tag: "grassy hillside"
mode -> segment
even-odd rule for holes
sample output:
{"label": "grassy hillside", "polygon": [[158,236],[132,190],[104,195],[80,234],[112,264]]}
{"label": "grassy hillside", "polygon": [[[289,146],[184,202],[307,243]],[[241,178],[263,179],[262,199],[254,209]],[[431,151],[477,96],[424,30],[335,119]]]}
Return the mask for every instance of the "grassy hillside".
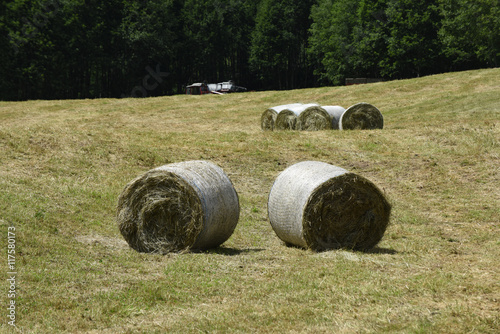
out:
{"label": "grassy hillside", "polygon": [[[500,327],[499,221],[500,213],[500,68],[357,86],[249,93],[220,96],[178,96],[142,99],[0,102],[0,222],[3,277],[7,277],[8,228],[15,227],[16,325],[24,333],[64,332],[73,333],[398,333],[497,333]],[[195,159],[209,160],[221,166],[230,177],[239,195],[241,208],[240,221],[232,237],[219,248],[203,253],[156,255],[138,253],[128,247],[114,222],[117,197],[131,179],[161,164]],[[337,165],[366,177],[383,189],[393,207],[392,222],[379,246],[370,252],[332,251],[320,253],[287,247],[276,237],[267,219],[267,196],[275,178],[286,167],[303,160],[318,160]],[[260,114],[270,106],[294,102],[349,105],[364,101],[376,105],[384,115],[385,129],[370,131],[266,132],[260,130]],[[4,278],[0,295],[2,307],[1,331],[8,331],[8,286]]]}

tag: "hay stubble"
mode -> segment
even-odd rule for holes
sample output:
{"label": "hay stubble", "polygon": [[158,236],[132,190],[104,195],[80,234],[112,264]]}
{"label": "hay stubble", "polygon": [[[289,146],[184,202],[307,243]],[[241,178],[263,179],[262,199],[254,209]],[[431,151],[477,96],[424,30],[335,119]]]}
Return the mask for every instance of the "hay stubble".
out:
{"label": "hay stubble", "polygon": [[[16,228],[20,277],[19,329],[25,332],[117,333],[130,332],[352,333],[356,332],[419,333],[498,333],[499,273],[498,174],[500,139],[499,69],[488,69],[366,85],[197,97],[181,95],[142,99],[0,102],[0,224],[3,231],[13,224]],[[170,162],[209,158],[227,171],[241,198],[242,216],[234,234],[221,247],[201,252],[150,254],[137,252],[129,248],[116,226],[115,203],[126,182],[136,177],[139,173]],[[391,221],[381,242],[370,252],[356,252],[339,250],[316,253],[293,247],[284,247],[267,220],[266,201],[273,181],[286,167],[305,160],[321,160],[363,175],[384,190],[393,205]],[[368,100],[382,110],[387,121],[384,131],[263,132],[256,120],[265,108],[299,99],[326,104],[339,101],[348,105]],[[109,240],[122,241],[119,247],[110,247]],[[81,236],[93,237],[81,243]]]}

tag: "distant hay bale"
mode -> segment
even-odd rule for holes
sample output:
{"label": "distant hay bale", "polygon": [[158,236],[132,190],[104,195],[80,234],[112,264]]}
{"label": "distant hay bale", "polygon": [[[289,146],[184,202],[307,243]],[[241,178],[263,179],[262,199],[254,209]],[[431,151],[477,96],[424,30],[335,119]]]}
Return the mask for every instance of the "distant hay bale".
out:
{"label": "distant hay bale", "polygon": [[345,108],[344,108],[340,106],[322,106],[323,109],[330,115],[332,122],[332,129],[337,130],[339,130],[339,121],[343,113],[345,112]]}
{"label": "distant hay bale", "polygon": [[282,172],[275,181],[270,192],[268,203],[268,213],[271,225],[279,238],[288,244],[319,251],[331,249],[344,248],[359,250],[367,250],[373,248],[382,238],[389,222],[391,207],[381,191],[370,181],[346,170],[326,163],[314,161],[305,161],[291,166]]}
{"label": "distant hay bale", "polygon": [[330,115],[323,107],[319,106],[312,106],[305,109],[299,116],[300,129],[307,131],[314,131],[332,129],[332,120]]}
{"label": "distant hay bale", "polygon": [[161,166],[149,171],[133,180],[125,187],[118,200],[117,211],[117,220],[120,232],[131,247],[138,251],[164,254],[170,252],[206,249],[219,246],[231,236],[237,224],[239,217],[239,205],[238,196],[230,180],[221,168],[207,161],[189,161]]}
{"label": "distant hay bale", "polygon": [[273,131],[275,128],[275,124],[277,116],[282,110],[292,107],[301,105],[300,103],[297,103],[293,104],[281,105],[273,107],[272,107],[264,111],[262,115],[261,116],[261,126],[262,130],[267,131]]}
{"label": "distant hay bale", "polygon": [[275,128],[279,130],[300,130],[301,127],[299,117],[302,112],[308,108],[318,106],[317,104],[300,104],[302,105],[288,107],[280,112],[279,113],[276,119]]}
{"label": "distant hay bale", "polygon": [[280,112],[277,116],[275,125],[275,129],[282,130],[296,130],[297,128],[297,114],[293,111],[289,109],[285,109]]}
{"label": "distant hay bale", "polygon": [[383,117],[380,111],[374,106],[368,103],[363,102],[354,105],[348,108],[342,115],[339,121],[339,129],[342,130],[367,129],[383,129]]}

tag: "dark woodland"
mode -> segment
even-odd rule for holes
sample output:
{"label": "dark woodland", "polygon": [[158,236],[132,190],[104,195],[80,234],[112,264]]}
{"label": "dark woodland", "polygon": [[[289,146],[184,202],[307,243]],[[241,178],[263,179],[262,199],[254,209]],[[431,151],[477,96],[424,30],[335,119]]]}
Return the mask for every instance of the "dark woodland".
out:
{"label": "dark woodland", "polygon": [[0,100],[109,98],[161,96],[183,93],[186,85],[195,82],[213,83],[232,80],[250,90],[280,90],[322,86],[343,85],[346,78],[375,78],[390,80],[416,77],[439,73],[498,66],[500,51],[500,6],[498,0],[279,0],[106,0],[44,0],[40,1],[14,0],[0,3]]}

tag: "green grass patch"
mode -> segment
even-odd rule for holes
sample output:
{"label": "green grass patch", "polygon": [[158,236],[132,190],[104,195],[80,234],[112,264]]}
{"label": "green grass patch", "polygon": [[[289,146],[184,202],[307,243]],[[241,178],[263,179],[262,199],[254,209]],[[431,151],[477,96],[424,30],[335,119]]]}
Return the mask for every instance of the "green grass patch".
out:
{"label": "green grass patch", "polygon": [[[54,101],[0,102],[0,229],[5,236],[9,226],[16,226],[17,327],[24,332],[225,333],[497,333],[499,326],[499,200],[500,131],[499,68],[364,85],[287,91],[255,92],[217,96],[176,96],[139,99]],[[219,248],[199,253],[156,255],[138,253],[130,249],[119,233],[114,215],[119,193],[130,180],[152,168],[168,163],[198,159],[211,160],[226,171],[239,195],[241,210],[239,223],[232,237]],[[366,177],[382,189],[393,206],[392,220],[380,245],[368,252],[333,251],[318,253],[285,246],[275,235],[267,218],[267,198],[276,176],[287,167],[303,160],[318,160],[336,165]],[[367,131],[265,132],[260,129],[260,116],[268,107],[292,102],[338,104],[346,108],[358,102],[368,102],[378,107],[384,116],[384,130]],[[4,315],[0,331],[10,330]],[[1,237],[1,248],[7,251],[7,238]],[[0,300],[8,303],[6,287]]]}

